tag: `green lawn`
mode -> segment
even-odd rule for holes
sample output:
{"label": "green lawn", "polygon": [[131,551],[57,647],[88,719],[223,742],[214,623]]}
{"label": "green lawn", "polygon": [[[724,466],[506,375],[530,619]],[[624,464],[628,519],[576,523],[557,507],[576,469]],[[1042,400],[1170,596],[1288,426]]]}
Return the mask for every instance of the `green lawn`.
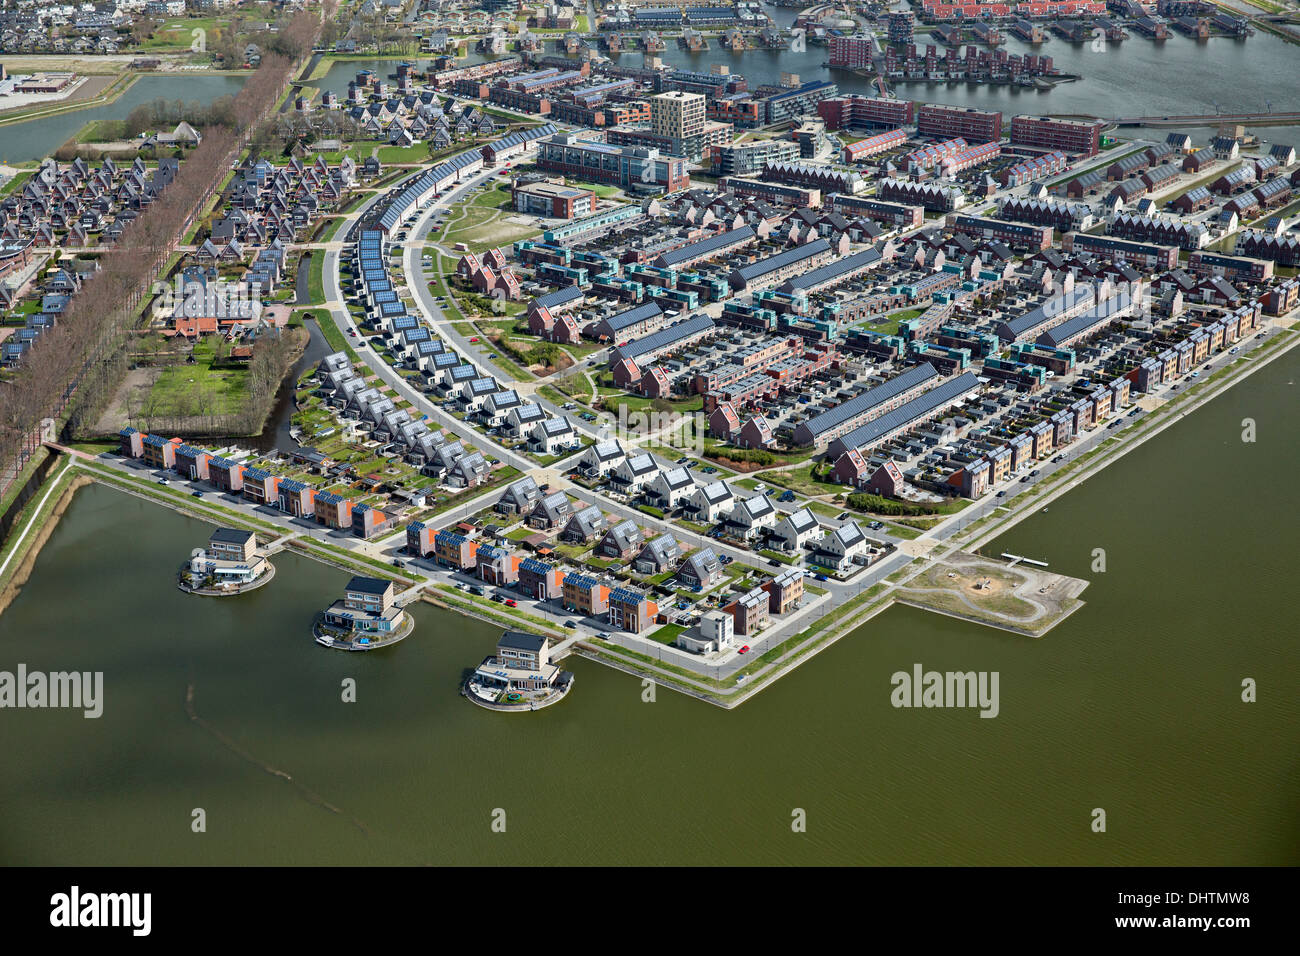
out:
{"label": "green lawn", "polygon": [[163,409],[174,410],[171,414],[186,414],[219,416],[237,413],[243,409],[247,395],[248,370],[244,367],[212,368],[213,352],[205,339],[194,346],[195,364],[184,363],[165,367],[154,384],[151,395]]}
{"label": "green lawn", "polygon": [[661,627],[655,631],[648,635],[650,639],[670,646],[674,644],[676,637],[688,628],[682,625],[673,624],[669,624]]}

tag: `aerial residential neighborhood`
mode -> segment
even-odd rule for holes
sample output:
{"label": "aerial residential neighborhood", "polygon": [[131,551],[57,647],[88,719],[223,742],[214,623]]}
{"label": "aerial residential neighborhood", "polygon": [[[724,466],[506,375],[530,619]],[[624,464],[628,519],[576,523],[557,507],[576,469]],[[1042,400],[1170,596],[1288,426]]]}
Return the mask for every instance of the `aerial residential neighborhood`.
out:
{"label": "aerial residential neighborhood", "polygon": [[[1293,864],[1277,775],[1297,722],[1277,688],[1292,672],[1282,594],[1295,523],[1284,480],[1295,466],[1293,383],[1300,317],[1300,9],[1294,0],[763,2],[416,0],[125,0],[47,5],[11,0],[0,17],[0,648],[110,679],[103,749],[158,771],[95,769],[117,788],[149,790],[150,813],[105,805],[105,849],[79,858],[40,835],[100,811],[100,798],[30,762],[28,752],[82,754],[53,723],[23,728],[1,842],[21,864],[260,863],[300,863],[1195,865]],[[215,833],[198,856],[169,831],[175,798]],[[1185,793],[1233,810],[1262,842],[1213,829]],[[229,759],[275,793],[230,778]]]}

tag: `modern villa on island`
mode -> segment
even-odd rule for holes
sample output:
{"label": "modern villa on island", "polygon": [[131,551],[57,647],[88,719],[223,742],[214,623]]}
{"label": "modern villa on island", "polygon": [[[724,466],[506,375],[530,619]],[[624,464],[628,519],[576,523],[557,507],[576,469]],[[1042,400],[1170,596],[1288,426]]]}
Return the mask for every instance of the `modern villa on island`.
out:
{"label": "modern villa on island", "polygon": [[466,683],[466,696],[476,703],[496,709],[515,710],[531,710],[557,701],[566,694],[572,683],[573,675],[550,662],[550,650],[546,636],[507,630],[499,638],[495,654],[487,656]]}
{"label": "modern villa on island", "polygon": [[275,567],[257,552],[257,541],[254,532],[219,527],[211,535],[206,549],[195,549],[187,563],[181,567],[178,583],[180,588],[190,593],[222,596],[242,593],[262,586],[274,576]]}
{"label": "modern villa on island", "polygon": [[336,601],[317,618],[314,629],[317,642],[327,646],[350,650],[369,650],[395,643],[409,635],[414,627],[411,617],[395,603],[394,582],[382,579],[354,575],[347,585],[344,597]]}

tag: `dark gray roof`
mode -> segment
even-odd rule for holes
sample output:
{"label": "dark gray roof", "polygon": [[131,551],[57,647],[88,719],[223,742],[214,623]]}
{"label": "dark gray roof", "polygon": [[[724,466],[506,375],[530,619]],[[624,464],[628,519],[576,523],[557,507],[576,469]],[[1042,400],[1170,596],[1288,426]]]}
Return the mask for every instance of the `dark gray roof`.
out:
{"label": "dark gray roof", "polygon": [[546,640],[545,636],[516,631],[504,631],[498,641],[498,647],[539,652],[545,646]]}
{"label": "dark gray roof", "polygon": [[726,249],[755,237],[755,231],[748,225],[739,228],[719,233],[707,238],[690,243],[682,247],[663,254],[658,259],[660,266],[670,268],[683,261],[700,257]]}
{"label": "dark gray roof", "polygon": [[873,442],[897,429],[927,416],[937,408],[978,385],[979,380],[975,373],[968,371],[929,390],[920,396],[850,432],[837,441],[846,449],[856,449]]}
{"label": "dark gray roof", "polygon": [[938,376],[938,370],[929,363],[923,363],[880,385],[864,392],[826,412],[800,424],[798,428],[801,435],[811,435],[811,442],[815,442],[818,436],[831,429],[890,400],[898,394]]}
{"label": "dark gray roof", "polygon": [[795,247],[737,269],[734,274],[747,283],[771,272],[799,262],[830,250],[830,245],[824,238]]}

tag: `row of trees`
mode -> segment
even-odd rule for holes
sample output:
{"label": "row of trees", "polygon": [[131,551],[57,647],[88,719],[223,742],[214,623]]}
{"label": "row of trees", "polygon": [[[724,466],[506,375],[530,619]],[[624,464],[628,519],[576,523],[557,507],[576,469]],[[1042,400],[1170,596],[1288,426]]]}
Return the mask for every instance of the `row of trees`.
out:
{"label": "row of trees", "polygon": [[139,307],[154,278],[163,273],[167,259],[230,168],[240,145],[246,143],[253,127],[273,107],[287,87],[296,58],[310,51],[320,24],[317,14],[301,10],[283,27],[279,45],[288,55],[270,52],[229,105],[227,125],[207,127],[202,144],[188,155],[177,178],[123,235],[116,245],[100,257],[101,269],[73,299],[60,321],[31,348],[15,375],[0,388],[0,478],[18,474],[38,441],[40,420],[68,415],[68,428],[75,434],[92,427],[99,410],[116,390],[126,370],[126,337],[139,320]]}
{"label": "row of trees", "polygon": [[[257,338],[249,361],[242,401],[237,409],[229,409],[220,397],[225,385],[216,377],[197,375],[192,387],[184,391],[150,389],[142,395],[130,394],[127,399],[126,415],[129,423],[142,430],[190,434],[231,435],[255,434],[262,428],[272,407],[281,382],[295,355],[294,338],[306,338],[303,330],[289,330],[280,335],[268,334]],[[147,335],[138,344],[135,358],[147,361],[160,358],[162,343],[160,337]],[[214,363],[229,353],[231,344],[223,337],[211,336]]]}

